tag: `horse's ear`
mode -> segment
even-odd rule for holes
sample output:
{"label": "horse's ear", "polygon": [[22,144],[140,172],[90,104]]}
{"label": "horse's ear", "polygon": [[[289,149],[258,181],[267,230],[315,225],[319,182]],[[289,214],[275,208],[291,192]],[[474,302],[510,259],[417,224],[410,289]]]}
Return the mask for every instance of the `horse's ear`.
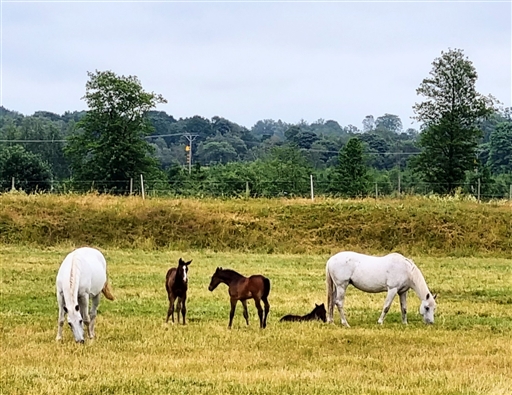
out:
{"label": "horse's ear", "polygon": [[321,306],[315,303],[315,307],[319,307]]}
{"label": "horse's ear", "polygon": [[185,263],[181,257],[180,256],[178,263],[180,264],[178,265],[183,265]]}
{"label": "horse's ear", "polygon": [[438,295],[436,294],[433,295],[434,301],[436,299]]}
{"label": "horse's ear", "polygon": [[192,261],[191,259],[190,261],[186,262],[183,263],[188,266]]}

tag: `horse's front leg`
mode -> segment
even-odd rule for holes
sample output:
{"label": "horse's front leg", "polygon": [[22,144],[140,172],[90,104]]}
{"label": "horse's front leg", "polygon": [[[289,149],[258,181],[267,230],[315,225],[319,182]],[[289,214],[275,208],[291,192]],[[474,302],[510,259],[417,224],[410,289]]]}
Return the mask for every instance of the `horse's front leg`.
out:
{"label": "horse's front leg", "polygon": [[88,328],[89,338],[93,339],[95,336],[95,322],[97,314],[97,310],[99,305],[101,293],[92,298],[92,305],[90,315],[90,322]]}
{"label": "horse's front leg", "polygon": [[57,294],[59,309],[58,326],[58,330],[56,338],[57,342],[58,341],[62,340],[62,329],[64,324],[65,310],[65,303],[64,298],[62,294]]}
{"label": "horse's front leg", "polygon": [[[176,302],[176,306],[177,320],[178,325],[180,321],[180,313],[182,309],[182,299],[181,297],[177,297]],[[174,320],[173,321],[174,323]]]}
{"label": "horse's front leg", "polygon": [[246,324],[249,325],[249,318],[247,306],[247,300],[242,300],[241,302],[243,306],[244,312],[243,310],[243,315],[246,321]]}
{"label": "horse's front leg", "polygon": [[[181,310],[183,322],[183,325],[186,325],[186,294],[182,299]],[[178,324],[179,322],[179,316],[178,318]]]}
{"label": "horse's front leg", "polygon": [[397,289],[395,288],[391,288],[393,289],[389,289],[386,297],[381,315],[379,319],[378,320],[378,324],[383,324],[384,319],[388,312],[390,308],[392,302],[394,298],[397,293]]}
{"label": "horse's front leg", "polygon": [[403,324],[407,324],[407,291],[399,294],[400,302],[402,317],[402,322]]}
{"label": "horse's front leg", "polygon": [[236,298],[232,298],[230,299],[231,307],[229,321],[228,329],[231,329],[232,325],[232,323],[235,312],[237,300]]}
{"label": "horse's front leg", "polygon": [[171,317],[172,315],[172,321],[174,324],[174,304],[175,300],[174,296],[170,296],[168,297],[169,301],[169,306],[166,319],[166,324],[168,323],[170,315]]}
{"label": "horse's front leg", "polygon": [[86,326],[89,326],[90,322],[89,309],[89,297],[88,293],[83,295],[78,295],[78,301],[79,307],[83,322]]}

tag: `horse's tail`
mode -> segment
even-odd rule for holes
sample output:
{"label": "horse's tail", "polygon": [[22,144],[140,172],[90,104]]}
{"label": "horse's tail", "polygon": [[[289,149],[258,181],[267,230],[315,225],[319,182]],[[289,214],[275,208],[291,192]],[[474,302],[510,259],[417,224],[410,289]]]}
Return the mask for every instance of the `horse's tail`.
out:
{"label": "horse's tail", "polygon": [[107,279],[102,290],[102,292],[106,298],[110,300],[114,300],[115,299],[112,293],[112,290],[108,281],[108,279]]}
{"label": "horse's tail", "polygon": [[326,270],[326,282],[327,304],[327,322],[332,322],[333,320],[334,300],[334,296],[335,286],[329,271],[329,266],[327,263]]}
{"label": "horse's tail", "polygon": [[262,298],[263,300],[267,300],[267,298],[270,292],[271,286],[269,278],[263,277],[264,288]]}

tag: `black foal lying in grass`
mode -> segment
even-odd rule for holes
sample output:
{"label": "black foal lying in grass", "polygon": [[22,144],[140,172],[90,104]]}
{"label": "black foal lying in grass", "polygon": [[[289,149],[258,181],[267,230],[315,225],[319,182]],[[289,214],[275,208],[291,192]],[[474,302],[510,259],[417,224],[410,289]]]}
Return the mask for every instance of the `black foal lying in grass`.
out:
{"label": "black foal lying in grass", "polygon": [[315,307],[312,312],[303,316],[293,315],[287,315],[281,318],[279,322],[286,321],[311,321],[317,319],[317,320],[321,320],[326,323],[326,310],[324,305],[323,303],[320,305],[315,304]]}

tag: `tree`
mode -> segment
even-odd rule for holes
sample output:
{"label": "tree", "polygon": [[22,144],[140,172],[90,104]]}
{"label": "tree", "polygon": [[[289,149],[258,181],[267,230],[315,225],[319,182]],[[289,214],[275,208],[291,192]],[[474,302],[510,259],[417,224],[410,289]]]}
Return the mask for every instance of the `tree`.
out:
{"label": "tree", "polygon": [[161,95],[144,91],[138,78],[134,76],[118,76],[110,71],[88,73],[89,80],[86,84],[86,93],[84,98],[90,109],[77,125],[81,128],[78,133],[70,137],[66,152],[71,162],[74,180],[81,183],[82,189],[91,188],[90,182],[95,181],[95,188],[120,193],[126,192],[130,178],[138,178],[140,174],[145,174],[148,178],[158,170],[156,160],[150,155],[153,147],[143,138],[154,131],[147,117],[147,113],[159,103],[167,102]]}
{"label": "tree", "polygon": [[11,181],[14,176],[15,182],[15,187],[29,193],[37,191],[47,191],[51,189],[51,182],[52,176],[50,166],[42,160],[40,156],[27,151],[22,146],[16,145],[7,148],[0,151],[0,186],[2,190],[8,190],[11,186]]}
{"label": "tree", "polygon": [[374,129],[375,127],[375,121],[373,115],[369,115],[365,117],[365,118],[362,122],[363,126],[363,130],[364,132],[368,132]]}
{"label": "tree", "polygon": [[497,125],[496,129],[490,134],[489,153],[489,160],[492,171],[497,174],[502,173],[512,173],[512,121],[504,122]]}
{"label": "tree", "polygon": [[340,151],[338,159],[338,165],[336,169],[335,184],[332,191],[340,193],[345,196],[352,197],[364,195],[367,193],[368,183],[368,171],[363,154],[364,150],[363,142],[355,137],[350,139],[344,147]]}
{"label": "tree", "polygon": [[213,164],[226,163],[236,161],[237,157],[237,152],[229,142],[225,141],[209,141],[202,143],[198,146],[198,156],[203,164]]}
{"label": "tree", "polygon": [[402,130],[402,123],[400,119],[397,115],[390,114],[386,114],[382,116],[377,118],[375,122],[375,128],[377,129],[379,128],[383,128],[393,132],[398,133]]}
{"label": "tree", "polygon": [[419,146],[424,149],[414,162],[416,171],[423,175],[425,181],[432,183],[432,190],[437,193],[452,193],[457,186],[464,180],[465,172],[472,169],[475,165],[477,144],[482,132],[476,126],[479,120],[487,117],[494,112],[494,98],[483,96],[476,91],[475,86],[477,74],[472,62],[465,57],[462,50],[456,49],[441,53],[441,57],[434,60],[432,69],[429,77],[424,79],[417,90],[417,94],[424,96],[426,100],[413,106],[415,117],[418,121],[423,122],[422,129],[419,139]]}
{"label": "tree", "polygon": [[259,196],[305,196],[309,191],[310,186],[309,177],[312,170],[310,165],[302,153],[296,146],[290,145],[281,147],[273,147],[268,155],[263,159],[252,162],[250,166],[252,173],[258,175],[251,187],[251,192]]}

